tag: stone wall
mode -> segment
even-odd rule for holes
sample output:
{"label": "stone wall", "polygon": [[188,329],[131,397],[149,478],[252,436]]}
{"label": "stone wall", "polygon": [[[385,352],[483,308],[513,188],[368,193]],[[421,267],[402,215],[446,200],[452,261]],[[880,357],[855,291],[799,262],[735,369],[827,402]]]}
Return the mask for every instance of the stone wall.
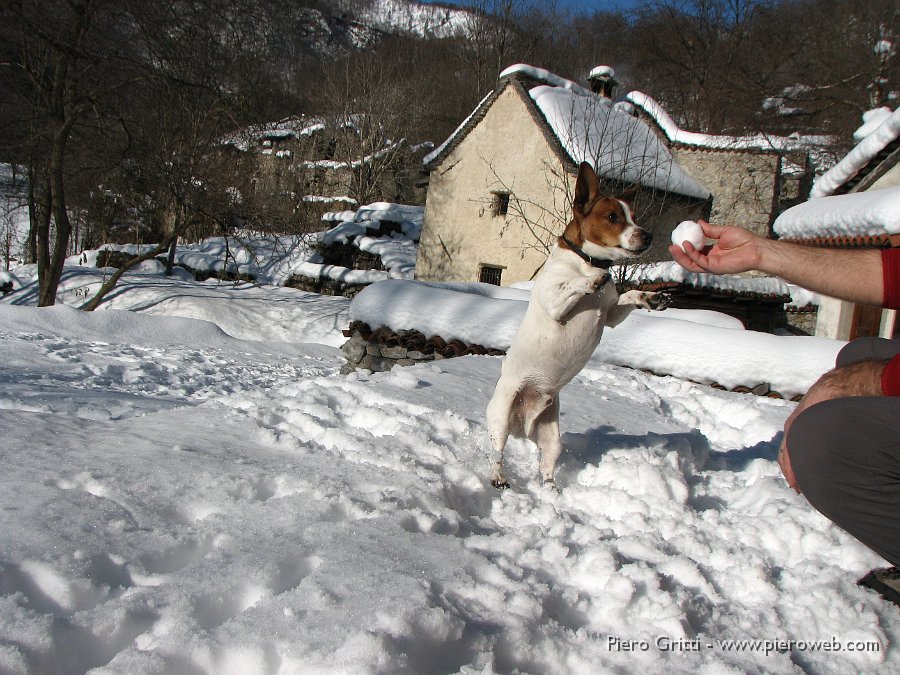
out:
{"label": "stone wall", "polygon": [[365,288],[367,284],[351,284],[337,280],[324,277],[319,277],[315,278],[296,275],[292,275],[285,281],[285,286],[312,293],[324,295],[339,296],[353,298]]}
{"label": "stone wall", "polygon": [[341,348],[347,361],[341,372],[347,373],[359,369],[363,369],[378,372],[390,371],[396,365],[403,366],[473,354],[478,355],[503,355],[502,351],[473,344],[466,344],[456,340],[447,341],[437,335],[429,337],[415,330],[394,331],[385,327],[373,330],[366,323],[355,321],[343,333],[348,339]]}
{"label": "stone wall", "polygon": [[787,310],[786,315],[787,329],[792,333],[800,335],[812,336],[816,334],[817,312],[816,307],[807,307],[805,308],[794,308]]}
{"label": "stone wall", "polygon": [[671,149],[677,162],[695,179],[710,190],[714,197],[709,219],[714,223],[740,226],[768,238],[773,215],[781,198],[779,180],[780,156],[773,152],[736,152],[714,151],[686,146],[676,146]]}
{"label": "stone wall", "polygon": [[[349,339],[340,348],[348,362],[342,368],[342,373],[347,374],[359,369],[375,372],[388,372],[395,366],[404,366],[470,355],[503,356],[504,351],[473,344],[468,345],[456,340],[447,341],[437,336],[428,337],[415,330],[394,331],[386,326],[374,330],[363,322],[355,321],[342,333]],[[745,393],[773,398],[783,398],[779,392],[773,391],[768,383],[760,383],[753,385],[740,385],[731,389],[734,393]],[[706,384],[714,389],[727,390],[723,385],[714,382]],[[664,376],[669,374],[644,370],[647,374]],[[792,400],[800,400],[799,395]]]}
{"label": "stone wall", "polygon": [[[337,242],[319,248],[323,264],[355,270],[385,270],[379,256],[362,250],[350,243]],[[286,286],[313,293],[353,298],[365,288],[367,284],[357,283],[348,283],[340,280],[327,277],[307,277],[294,274],[285,282]],[[368,234],[377,236],[383,232],[395,231],[401,226],[386,220],[379,229],[373,228],[367,228]]]}
{"label": "stone wall", "polygon": [[335,242],[326,247],[322,247],[319,249],[323,259],[323,264],[358,270],[384,270],[381,259],[378,255],[364,251],[350,243]]}
{"label": "stone wall", "polygon": [[[358,186],[357,171],[323,150],[322,144],[310,138],[275,141],[269,148],[255,148],[243,157],[245,175],[253,175],[252,188],[255,192],[298,201],[307,196],[327,198],[344,197],[359,197],[356,193]],[[410,204],[424,204],[426,191],[418,184],[423,150],[405,146],[399,147],[373,188],[380,201]],[[340,210],[354,207],[354,203],[341,200],[331,201],[303,201],[304,210],[310,213]]]}

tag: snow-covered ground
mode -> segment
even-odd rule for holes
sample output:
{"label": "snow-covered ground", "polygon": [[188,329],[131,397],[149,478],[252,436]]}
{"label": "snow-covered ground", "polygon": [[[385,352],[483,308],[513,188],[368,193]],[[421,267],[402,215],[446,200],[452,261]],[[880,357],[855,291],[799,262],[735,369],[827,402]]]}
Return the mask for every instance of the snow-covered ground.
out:
{"label": "snow-covered ground", "polygon": [[[182,243],[176,248],[173,263],[187,270],[216,274],[244,275],[263,285],[284,285],[294,276],[316,279],[329,278],[353,284],[368,284],[389,278],[410,279],[414,276],[417,249],[425,208],[377,201],[352,211],[329,212],[323,215],[327,230],[305,234],[279,237],[243,231],[236,236],[208,238],[196,243]],[[322,249],[334,244],[349,244],[378,258],[383,270],[353,269],[323,263]],[[100,250],[87,251],[66,261],[68,267],[97,267],[99,254],[105,250],[135,256],[152,251],[156,245],[103,245]],[[141,271],[157,275],[163,268],[158,259],[144,262]],[[382,221],[389,221],[398,231],[385,235],[378,234]],[[33,277],[37,272],[35,266],[22,266],[19,273]]]}
{"label": "snow-covered ground", "polygon": [[[499,371],[499,357],[464,357],[382,373],[339,375],[341,331],[349,321],[349,301],[277,287],[189,281],[145,272],[127,275],[99,312],[83,313],[66,306],[35,310],[28,274],[18,276],[25,287],[0,302],[0,673],[440,673],[755,672],[898,672],[900,609],[855,586],[856,578],[883,561],[828,522],[785,485],[774,458],[790,402],[727,392],[594,360],[561,394],[565,452],[558,470],[559,493],[540,487],[534,447],[514,440],[508,450],[510,489],[500,493],[490,486],[483,413]],[[780,339],[740,330],[727,320],[703,313],[673,318],[637,316],[615,349],[670,361],[684,358],[674,342],[693,347],[686,373],[715,369],[722,355],[754,347],[753,359],[805,381]],[[78,306],[103,272],[74,266],[67,268],[60,300]],[[821,371],[840,344],[794,337],[809,344]],[[462,292],[457,322],[487,296]],[[512,313],[522,291],[505,291]]]}

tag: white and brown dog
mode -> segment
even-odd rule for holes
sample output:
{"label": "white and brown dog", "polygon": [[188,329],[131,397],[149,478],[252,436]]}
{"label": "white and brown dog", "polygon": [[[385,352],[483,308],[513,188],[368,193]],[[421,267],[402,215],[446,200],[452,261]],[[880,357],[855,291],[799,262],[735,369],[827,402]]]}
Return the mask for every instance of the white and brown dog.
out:
{"label": "white and brown dog", "polygon": [[634,223],[631,207],[624,200],[601,196],[598,178],[590,164],[582,163],[577,177],[573,205],[573,216],[535,281],[527,311],[503,363],[494,394],[487,408],[487,423],[497,468],[492,483],[495,487],[508,487],[503,468],[503,452],[509,435],[527,438],[537,444],[540,452],[540,472],[545,483],[553,483],[555,466],[562,449],[559,428],[559,391],[583,368],[598,344],[605,326],[617,326],[636,307],[663,309],[669,304],[665,294],[630,291],[620,296],[610,278],[609,267],[614,260],[638,256],[650,247],[651,235]]}

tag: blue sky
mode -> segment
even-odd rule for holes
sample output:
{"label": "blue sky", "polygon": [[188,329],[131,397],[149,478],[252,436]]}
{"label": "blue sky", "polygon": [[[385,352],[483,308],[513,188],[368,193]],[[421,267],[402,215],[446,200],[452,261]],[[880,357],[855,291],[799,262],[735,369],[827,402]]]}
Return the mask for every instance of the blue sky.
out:
{"label": "blue sky", "polygon": [[576,11],[584,11],[591,12],[601,10],[612,10],[623,9],[627,10],[644,3],[644,0],[557,0],[559,5]]}

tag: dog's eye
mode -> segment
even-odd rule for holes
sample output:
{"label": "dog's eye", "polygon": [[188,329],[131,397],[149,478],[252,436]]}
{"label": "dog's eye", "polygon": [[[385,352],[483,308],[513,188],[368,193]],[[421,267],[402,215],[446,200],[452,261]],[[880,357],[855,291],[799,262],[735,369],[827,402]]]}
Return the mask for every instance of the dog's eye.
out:
{"label": "dog's eye", "polygon": [[613,212],[608,215],[608,217],[609,221],[614,223],[618,221],[618,214],[614,212]]}

